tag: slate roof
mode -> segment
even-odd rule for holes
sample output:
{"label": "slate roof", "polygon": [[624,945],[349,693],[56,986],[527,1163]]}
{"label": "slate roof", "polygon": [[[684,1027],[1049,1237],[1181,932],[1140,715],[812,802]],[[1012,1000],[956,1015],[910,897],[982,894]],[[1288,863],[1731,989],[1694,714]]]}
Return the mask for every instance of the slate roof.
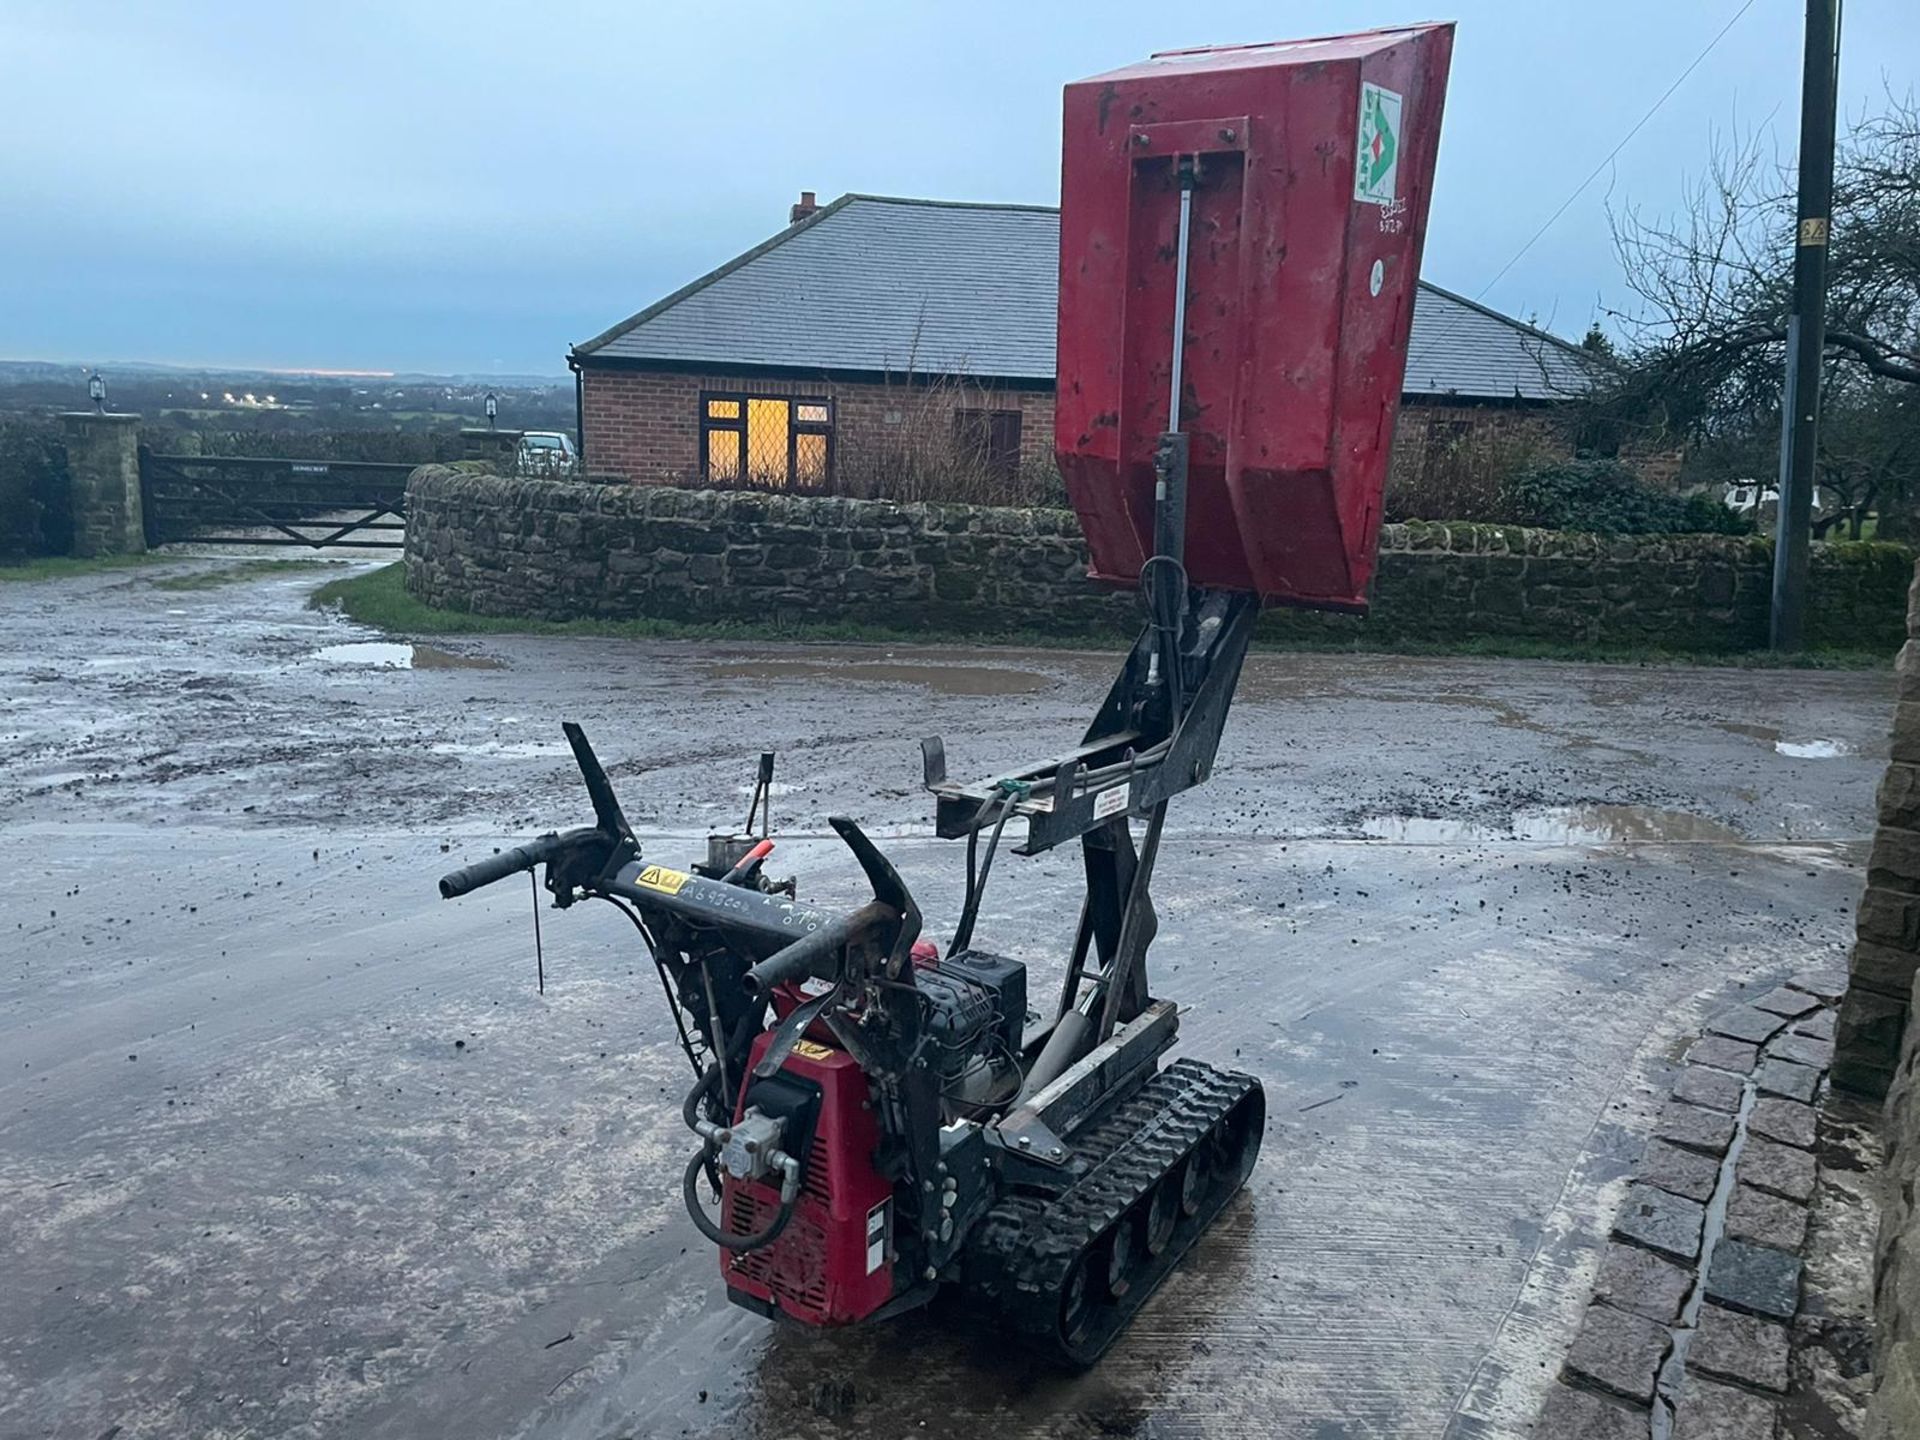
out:
{"label": "slate roof", "polygon": [[[1034,382],[1054,379],[1059,212],[1052,207],[931,201],[849,194],[574,350],[579,358],[709,366],[777,367],[805,370],[969,375]],[[1590,360],[1566,342],[1423,281],[1416,302],[1405,387],[1406,394],[1542,400],[1562,397],[1584,385]]]}

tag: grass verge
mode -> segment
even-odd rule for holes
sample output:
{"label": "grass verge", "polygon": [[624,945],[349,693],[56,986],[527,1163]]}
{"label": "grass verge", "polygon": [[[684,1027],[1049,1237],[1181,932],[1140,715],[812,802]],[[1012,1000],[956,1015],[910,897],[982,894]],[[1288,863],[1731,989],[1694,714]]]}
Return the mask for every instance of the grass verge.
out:
{"label": "grass verge", "polygon": [[64,556],[52,556],[0,561],[0,581],[32,581],[86,575],[107,571],[138,567],[166,557],[142,554],[80,558]]}
{"label": "grass verge", "polygon": [[161,577],[152,581],[152,589],[173,592],[202,591],[274,575],[327,569],[332,562],[301,559],[251,561],[221,569],[203,570]]}
{"label": "grass verge", "polygon": [[[599,636],[621,638],[776,640],[910,644],[1005,645],[1032,648],[1120,651],[1132,638],[1102,634],[1064,635],[1037,631],[957,632],[886,627],[846,622],[820,624],[719,622],[691,623],[655,619],[546,621],[497,617],[427,606],[405,591],[403,564],[395,563],[374,571],[328,582],[313,593],[311,605],[338,609],[350,619],[379,629],[411,635],[504,634]],[[1782,658],[1768,652],[1690,653],[1652,649],[1562,644],[1528,639],[1477,636],[1453,643],[1383,640],[1364,642],[1343,637],[1258,639],[1255,648],[1271,651],[1533,659],[1640,666],[1693,665],[1750,668],[1874,669],[1890,666],[1892,656],[1875,651],[1819,650]]]}

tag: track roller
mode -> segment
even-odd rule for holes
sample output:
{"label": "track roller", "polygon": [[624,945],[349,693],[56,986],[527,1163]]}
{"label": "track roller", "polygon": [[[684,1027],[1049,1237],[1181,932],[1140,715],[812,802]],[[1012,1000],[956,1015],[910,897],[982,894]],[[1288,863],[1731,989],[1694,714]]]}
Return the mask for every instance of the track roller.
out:
{"label": "track roller", "polygon": [[1176,1061],[1074,1141],[1074,1149],[1090,1166],[1069,1190],[1052,1198],[1018,1194],[1001,1201],[984,1219],[966,1258],[966,1285],[976,1301],[1047,1348],[1064,1364],[1081,1368],[1096,1361],[1214,1219],[1254,1167],[1264,1128],[1264,1093],[1254,1078],[1185,1059]]}

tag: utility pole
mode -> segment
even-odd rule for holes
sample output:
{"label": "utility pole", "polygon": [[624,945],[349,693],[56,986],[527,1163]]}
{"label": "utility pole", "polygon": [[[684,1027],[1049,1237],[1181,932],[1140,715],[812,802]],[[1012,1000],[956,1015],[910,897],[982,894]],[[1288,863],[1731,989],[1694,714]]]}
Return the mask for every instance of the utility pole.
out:
{"label": "utility pole", "polygon": [[1777,651],[1797,651],[1803,647],[1809,569],[1811,518],[1824,346],[1826,279],[1835,139],[1838,48],[1837,0],[1807,0],[1798,179],[1798,193],[1793,305],[1787,334],[1775,560],[1771,612],[1771,646]]}

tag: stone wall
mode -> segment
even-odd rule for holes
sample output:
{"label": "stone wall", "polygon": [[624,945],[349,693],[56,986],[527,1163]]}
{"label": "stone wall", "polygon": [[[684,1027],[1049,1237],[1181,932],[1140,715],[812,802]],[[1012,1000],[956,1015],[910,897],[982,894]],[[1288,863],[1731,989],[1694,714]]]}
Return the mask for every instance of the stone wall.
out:
{"label": "stone wall", "polygon": [[[496,478],[429,466],[414,472],[408,488],[407,583],[416,597],[446,608],[555,620],[583,617],[854,624],[978,633],[1131,634],[1140,621],[1137,596],[1105,590],[1085,580],[1086,551],[1071,512],[889,503],[839,498]],[[1369,619],[1275,610],[1262,620],[1266,635],[1441,642],[1476,636],[1704,651],[1752,650],[1765,642],[1771,558],[1764,541],[1709,536],[1607,538],[1488,526],[1411,524],[1383,527],[1373,615]],[[1893,650],[1903,632],[1901,601],[1913,556],[1893,545],[1816,545],[1809,631],[1815,643]]]}
{"label": "stone wall", "polygon": [[1920,1007],[1920,571],[1915,574],[1906,621],[1909,639],[1900,652],[1889,765],[1878,796],[1878,826],[1868,861],[1867,886],[1858,911],[1848,986],[1836,1026],[1835,1084],[1871,1097],[1886,1096],[1885,1127],[1887,1161],[1875,1266],[1875,1388],[1868,1440],[1895,1440],[1920,1434],[1920,1183],[1920,1028],[1910,1018]]}
{"label": "stone wall", "polygon": [[1868,861],[1867,886],[1856,916],[1856,941],[1850,960],[1850,985],[1839,1015],[1834,1081],[1842,1087],[1874,1098],[1887,1094],[1900,1054],[1920,962],[1920,576],[1915,577],[1905,621],[1909,635],[1896,663],[1897,689],[1888,768],[1878,793],[1878,826]]}

